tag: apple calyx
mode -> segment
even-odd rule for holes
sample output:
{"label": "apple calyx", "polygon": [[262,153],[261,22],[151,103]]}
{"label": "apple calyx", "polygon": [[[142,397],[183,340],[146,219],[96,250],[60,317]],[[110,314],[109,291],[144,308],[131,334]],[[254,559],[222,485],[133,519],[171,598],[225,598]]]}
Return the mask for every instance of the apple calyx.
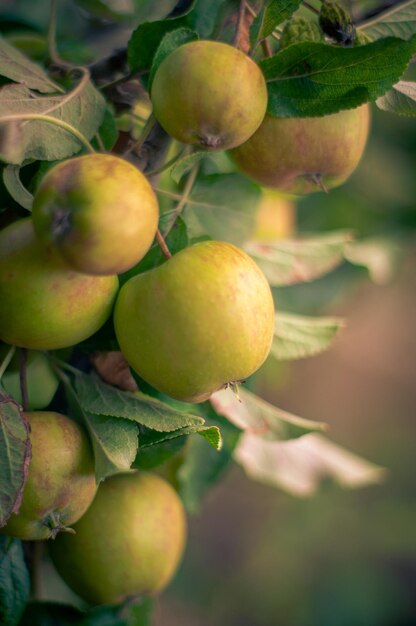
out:
{"label": "apple calyx", "polygon": [[71,211],[67,208],[60,207],[56,207],[53,211],[52,221],[51,226],[51,230],[53,241],[58,240],[64,238],[70,231],[72,226],[71,217]]}
{"label": "apple calyx", "polygon": [[46,516],[41,523],[49,529],[49,534],[48,539],[55,539],[57,535],[61,532],[65,532],[71,534],[76,534],[74,529],[63,524],[61,517],[61,513],[54,511]]}

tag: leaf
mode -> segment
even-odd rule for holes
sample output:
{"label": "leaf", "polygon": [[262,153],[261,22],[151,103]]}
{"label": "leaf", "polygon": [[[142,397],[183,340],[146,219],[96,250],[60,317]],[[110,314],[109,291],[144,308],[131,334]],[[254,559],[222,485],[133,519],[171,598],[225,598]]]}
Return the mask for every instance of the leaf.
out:
{"label": "leaf", "polygon": [[0,388],[0,527],[5,525],[11,514],[19,511],[24,485],[27,479],[29,464],[31,457],[31,447],[29,435],[29,426],[28,421],[20,406]]}
{"label": "leaf", "polygon": [[208,234],[212,239],[227,241],[238,245],[247,240],[255,228],[256,211],[261,194],[260,188],[241,174],[214,174],[198,177],[182,215],[187,225],[189,237],[193,239]]}
{"label": "leaf", "polygon": [[179,184],[181,178],[193,168],[196,163],[198,163],[209,155],[206,151],[196,151],[178,160],[172,168],[170,174],[175,183]]}
{"label": "leaf", "polygon": [[396,114],[415,117],[416,113],[416,82],[403,81],[399,81],[393,88],[384,95],[376,100],[376,104],[379,109]]}
{"label": "leaf", "polygon": [[382,481],[385,473],[383,469],[371,463],[335,444],[320,435],[310,434],[293,441],[281,442],[267,441],[250,433],[245,433],[241,438],[238,446],[234,453],[234,459],[243,467],[250,478],[282,489],[296,496],[309,496],[316,492],[321,482],[325,479],[330,478],[345,488],[359,488]]}
{"label": "leaf", "polygon": [[165,58],[178,47],[187,43],[198,39],[198,36],[196,32],[187,28],[180,28],[165,34],[154,56],[150,72],[149,81],[149,87],[150,89],[155,75],[157,70]]}
{"label": "leaf", "polygon": [[232,454],[241,432],[221,416],[216,416],[212,408],[207,420],[211,428],[215,428],[218,432],[220,427],[223,438],[223,445],[220,451],[216,451],[199,438],[193,437],[188,441],[185,459],[178,472],[178,476],[180,487],[180,493],[186,508],[191,513],[196,513],[200,507],[201,501],[208,490],[221,476],[231,463],[232,459]]}
{"label": "leaf", "polygon": [[[87,139],[91,139],[97,132],[103,119],[105,111],[105,100],[92,84],[90,80],[80,82],[71,92],[61,95],[37,96],[24,85],[6,85],[0,89],[0,125],[3,118],[9,115],[40,114],[56,118],[69,124],[83,134]],[[19,122],[19,128],[22,135],[19,142],[19,152],[8,159],[11,163],[20,164],[27,159],[44,160],[48,161],[61,160],[81,150],[82,146],[79,140],[69,132],[48,122],[31,120]]]}
{"label": "leaf", "polygon": [[126,419],[122,419],[101,415],[97,415],[90,413],[85,413],[85,420],[91,439],[93,447],[95,460],[95,471],[97,483],[109,476],[117,473],[129,470],[136,457],[138,448],[138,438],[139,430],[137,424]]}
{"label": "leaf", "polygon": [[332,46],[324,43],[306,42],[292,45],[282,50],[275,55],[260,62],[267,82],[269,95],[268,112],[272,115],[287,117],[310,117],[327,115],[345,109],[354,108],[366,102],[375,100],[384,94],[399,80],[415,50],[416,36],[407,41],[391,37],[365,45],[351,48]]}
{"label": "leaf", "polygon": [[[185,434],[184,436],[180,436],[160,442],[154,445],[150,445],[145,447],[141,446],[132,467],[147,470],[152,469],[164,463],[169,459],[178,454],[184,447],[187,441],[187,437]],[[148,431],[153,433],[156,431]]]}
{"label": "leaf", "polygon": [[253,258],[263,271],[272,286],[284,286],[311,281],[331,271],[343,262],[346,248],[352,239],[352,234],[347,231],[334,231],[329,233],[309,236],[300,239],[286,240],[274,242],[261,242],[249,241],[244,247],[245,251]]}
{"label": "leaf", "polygon": [[409,0],[406,2],[400,3],[360,26],[359,30],[364,32],[373,39],[376,39],[391,36],[407,39],[411,38],[416,32],[416,0]]}
{"label": "leaf", "polygon": [[259,41],[269,36],[279,24],[288,19],[299,7],[301,3],[301,0],[271,0],[267,1],[255,19],[254,19],[250,29],[250,46],[254,49]]}
{"label": "leaf", "polygon": [[153,598],[144,596],[142,597],[129,598],[124,604],[116,606],[101,606],[91,609],[79,626],[151,626],[151,620],[154,602]]}
{"label": "leaf", "polygon": [[284,440],[297,438],[314,431],[325,431],[326,425],[320,422],[316,422],[295,416],[272,405],[249,391],[239,388],[239,398],[228,389],[217,392],[211,396],[210,401],[217,413],[224,416],[239,428],[268,440]]}
{"label": "leaf", "polygon": [[204,438],[215,450],[220,450],[222,446],[222,438],[220,430],[215,426],[208,426],[199,424],[192,426],[186,426],[180,429],[172,431],[162,432],[151,430],[141,432],[140,441],[140,450],[149,447],[161,444],[174,439],[194,434],[198,434]]}
{"label": "leaf", "polygon": [[119,390],[102,382],[97,376],[80,373],[75,380],[76,388],[82,408],[87,412],[98,415],[109,416],[128,419],[159,432],[168,432],[189,426],[199,426],[205,422],[202,418],[173,408],[159,400],[138,392],[132,393]]}
{"label": "leaf", "polygon": [[318,354],[326,350],[330,345],[344,324],[342,319],[322,317],[315,318],[280,312],[276,315],[275,324],[275,332],[270,354],[279,360],[290,360],[304,358]]}
{"label": "leaf", "polygon": [[[101,124],[98,130],[98,134],[106,150],[111,151],[117,141],[118,137],[118,131],[117,126],[114,115],[109,108],[106,108],[104,114]],[[97,149],[100,149],[100,147],[96,142]]]}
{"label": "leaf", "polygon": [[14,626],[18,624],[28,598],[30,591],[30,577],[25,563],[21,541],[9,537],[0,535],[0,622],[2,626]]}
{"label": "leaf", "polygon": [[388,239],[376,238],[372,238],[353,242],[348,245],[345,252],[345,257],[350,263],[361,266],[366,268],[372,281],[376,284],[383,285],[389,282],[394,276],[401,256],[402,248],[396,243]]}
{"label": "leaf", "polygon": [[33,89],[42,93],[63,92],[60,86],[52,81],[42,67],[33,62],[18,50],[11,45],[4,39],[0,35],[0,75],[5,77],[17,83],[21,83],[29,89]]}
{"label": "leaf", "polygon": [[3,181],[7,190],[13,199],[22,207],[30,211],[32,210],[33,196],[23,185],[20,179],[19,173],[20,171],[20,167],[15,165],[7,165],[3,170]]}
{"label": "leaf", "polygon": [[19,626],[82,626],[82,621],[83,613],[72,606],[62,604],[58,603],[48,602],[32,601],[26,607],[22,619],[19,623]]}

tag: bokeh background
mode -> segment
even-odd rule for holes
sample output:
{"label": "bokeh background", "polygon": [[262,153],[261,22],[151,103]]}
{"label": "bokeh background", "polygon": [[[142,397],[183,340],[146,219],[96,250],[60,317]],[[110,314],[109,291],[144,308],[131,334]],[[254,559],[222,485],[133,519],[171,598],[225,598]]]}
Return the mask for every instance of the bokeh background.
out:
{"label": "bokeh background", "polygon": [[[348,183],[327,195],[320,193],[297,202],[284,203],[282,222],[290,232],[306,233],[336,229],[353,229],[358,239],[369,239],[378,245],[377,269],[372,281],[367,270],[347,264],[314,283],[280,290],[276,296],[280,308],[306,315],[341,315],[348,321],[332,348],[321,356],[285,364],[269,360],[253,381],[254,390],[266,399],[295,414],[328,423],[331,440],[388,469],[384,484],[348,492],[326,482],[313,497],[301,498],[250,481],[236,465],[208,495],[199,515],[190,520],[190,537],[183,564],[177,576],[158,603],[155,626],[414,626],[416,622],[416,464],[415,460],[416,408],[416,278],[416,123],[410,118],[400,118],[374,109],[370,141],[362,164]],[[60,20],[61,50],[75,51],[81,61],[107,53],[128,38],[128,28],[85,18],[69,0],[61,2]],[[44,33],[50,3],[42,0],[0,0],[2,32],[8,34],[13,22]],[[92,44],[88,49],[83,42],[83,34]],[[155,11],[163,4],[157,1]]]}

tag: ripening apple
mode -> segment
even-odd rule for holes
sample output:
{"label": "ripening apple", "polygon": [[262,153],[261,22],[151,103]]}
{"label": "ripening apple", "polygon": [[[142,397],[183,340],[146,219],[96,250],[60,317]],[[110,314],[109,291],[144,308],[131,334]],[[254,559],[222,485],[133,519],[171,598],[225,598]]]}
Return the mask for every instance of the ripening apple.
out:
{"label": "ripening apple", "polygon": [[82,519],[74,526],[75,534],[60,534],[55,541],[49,544],[50,554],[58,572],[71,589],[92,604],[108,604],[119,603],[131,596],[157,593],[167,585],[176,571],[183,552],[186,538],[186,520],[183,505],[175,490],[164,480],[154,474],[141,472],[114,475],[101,483],[94,501]]}
{"label": "ripening apple", "polygon": [[114,317],[116,334],[121,350],[131,367],[146,381],[157,389],[179,400],[191,402],[202,402],[217,390],[247,377],[260,367],[269,352],[274,332],[274,308],[271,290],[263,273],[247,254],[232,244],[218,241],[205,241],[183,249],[162,265],[128,280],[122,288],[116,303]]}
{"label": "ripening apple", "polygon": [[208,149],[217,150],[228,149],[239,145],[248,139],[260,125],[266,112],[267,100],[267,90],[265,80],[259,66],[244,53],[230,45],[214,41],[201,40],[188,43],[177,48],[163,60],[156,72],[151,88],[151,98],[155,117],[169,134],[183,143],[192,144]]}
{"label": "ripening apple", "polygon": [[25,540],[41,540],[55,537],[58,533],[79,520],[91,504],[97,490],[94,471],[94,458],[89,440],[85,432],[78,424],[68,417],[57,412],[37,411],[26,413],[30,427],[30,437],[32,456],[19,512],[11,516],[5,526],[0,529],[2,533]]}
{"label": "ripening apple", "polygon": [[71,346],[85,339],[97,331],[109,317],[118,288],[118,276],[90,276],[76,272],[50,249],[39,242],[34,234],[32,220],[29,218],[15,222],[0,232],[0,340],[12,345],[32,349],[44,350],[61,348]]}
{"label": "ripening apple", "polygon": [[157,198],[147,178],[131,163],[115,155],[94,153],[78,157],[59,163],[45,175],[34,197],[32,214],[35,232],[39,240],[50,246],[75,270],[89,274],[100,275],[119,274],[129,269],[141,260],[152,244],[157,229],[159,213]]}
{"label": "ripening apple", "polygon": [[305,194],[320,190],[321,187],[328,189],[338,186],[345,182],[356,168],[365,149],[369,130],[370,117],[369,106],[365,104],[355,109],[347,110],[323,117],[303,118],[283,118],[267,114],[260,127],[248,141],[230,152],[230,155],[241,171],[260,184],[294,194]]}

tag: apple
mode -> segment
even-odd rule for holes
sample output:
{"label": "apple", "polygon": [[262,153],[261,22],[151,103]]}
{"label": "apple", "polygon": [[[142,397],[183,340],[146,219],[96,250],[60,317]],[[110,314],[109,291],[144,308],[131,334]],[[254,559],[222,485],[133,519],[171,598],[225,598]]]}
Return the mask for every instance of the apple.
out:
{"label": "apple", "polygon": [[[59,385],[59,381],[50,364],[46,355],[41,352],[33,351],[28,351],[26,357],[26,374],[28,398],[28,405],[30,410],[42,409],[48,406],[52,400]],[[15,399],[18,403],[22,404],[22,400],[19,371],[19,359],[17,354],[15,354],[1,380],[6,393]],[[6,355],[11,346],[0,345],[0,363]]]}
{"label": "apple", "polygon": [[305,194],[317,191],[322,187],[329,189],[341,185],[355,170],[365,149],[369,130],[370,117],[368,104],[357,108],[339,112],[329,116],[309,118],[283,118],[266,114],[263,122],[257,131],[247,142],[231,151],[230,155],[241,171],[262,185],[273,187],[292,194]]}
{"label": "apple", "polygon": [[1,528],[1,532],[10,536],[26,540],[41,540],[55,537],[60,532],[80,519],[92,502],[97,489],[94,472],[94,458],[88,437],[82,428],[67,416],[55,412],[37,411],[25,413],[29,421],[32,452],[27,481],[24,487],[22,502],[18,513],[11,516],[5,526]]}
{"label": "apple", "polygon": [[207,399],[213,392],[230,384],[244,379],[257,370],[268,355],[274,333],[274,308],[271,290],[263,273],[247,254],[232,244],[218,241],[205,241],[183,249],[162,265],[128,280],[122,288],[116,303],[114,315],[115,331],[121,350],[131,367],[149,384],[176,399],[189,402],[201,402]]}
{"label": "apple", "polygon": [[176,570],[183,552],[186,536],[186,520],[183,505],[175,490],[164,480],[155,474],[140,472],[132,472],[125,474],[119,474],[107,479],[100,485],[95,499],[88,511],[74,527],[75,535],[60,534],[55,541],[49,544],[50,554],[58,572],[71,589],[92,604],[108,604],[119,603],[131,596],[158,592],[168,584]]}
{"label": "apple", "polygon": [[59,163],[45,175],[34,197],[32,214],[35,231],[39,240],[53,247],[62,258],[75,270],[89,274],[110,275],[121,273],[129,269],[141,260],[151,246],[157,230],[159,213],[157,199],[148,180],[134,165],[116,155],[95,153],[78,157]]}
{"label": "apple", "polygon": [[296,228],[296,207],[292,197],[273,189],[263,188],[261,198],[256,211],[256,216],[255,229],[252,235],[252,240],[263,241],[275,241],[291,237],[295,234]]}
{"label": "apple", "polygon": [[212,41],[201,40],[188,43],[177,48],[162,62],[156,72],[151,89],[151,98],[155,117],[169,134],[181,142],[209,149],[220,150],[232,148],[246,141],[260,125],[266,112],[267,100],[267,90],[265,80],[259,66],[244,53],[228,44]]}
{"label": "apple", "polygon": [[109,317],[118,288],[118,276],[88,276],[74,271],[52,250],[42,245],[35,237],[31,217],[11,224],[0,232],[0,340],[12,345],[38,350],[55,349],[71,346],[87,338],[99,329]]}

